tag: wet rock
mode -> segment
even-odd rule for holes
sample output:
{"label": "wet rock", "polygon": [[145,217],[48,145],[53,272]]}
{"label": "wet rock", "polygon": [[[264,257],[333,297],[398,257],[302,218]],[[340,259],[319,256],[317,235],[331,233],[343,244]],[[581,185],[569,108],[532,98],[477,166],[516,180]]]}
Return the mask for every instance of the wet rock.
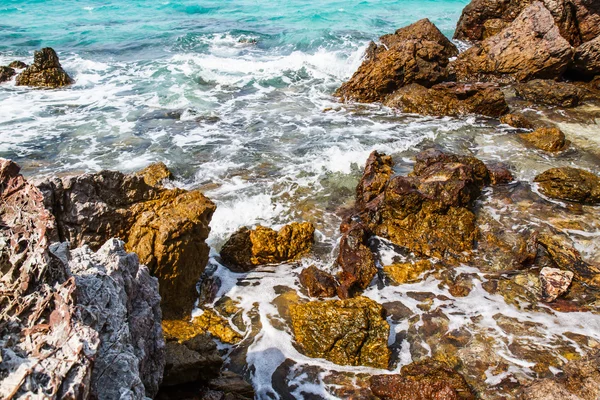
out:
{"label": "wet rock", "polygon": [[34,62],[21,73],[17,76],[16,83],[17,86],[27,86],[40,87],[57,88],[69,85],[75,81],[63,70],[56,53],[52,48],[44,48],[34,53]]}
{"label": "wet rock", "polygon": [[534,178],[534,182],[538,183],[541,193],[552,198],[586,204],[594,205],[600,203],[600,177],[589,172],[580,169],[569,167],[561,167],[547,170]]}
{"label": "wet rock", "polygon": [[573,61],[569,69],[577,74],[581,74],[585,76],[592,77],[596,75],[600,75],[600,35],[594,39],[576,48]]}
{"label": "wet rock", "polygon": [[258,226],[253,230],[243,227],[231,236],[221,249],[221,257],[228,267],[234,271],[245,272],[251,270],[257,266],[267,264],[279,263],[298,259],[310,252],[314,243],[314,226],[309,222],[299,223],[295,222],[281,228],[278,232],[270,228]]}
{"label": "wet rock", "polygon": [[573,272],[554,268],[544,267],[540,272],[540,280],[542,287],[542,301],[551,302],[566,292],[570,286],[573,276]]}
{"label": "wet rock", "polygon": [[8,66],[9,68],[18,69],[24,69],[28,67],[29,66],[25,63],[21,61],[12,61]]}
{"label": "wet rock", "polygon": [[507,114],[501,117],[500,118],[500,122],[515,128],[533,130],[535,126],[526,117],[520,114],[514,114],[510,113],[512,114]]}
{"label": "wet rock", "polygon": [[340,241],[340,249],[336,264],[340,267],[341,271],[337,276],[339,283],[337,290],[338,296],[343,299],[353,296],[368,287],[377,272],[374,256],[368,246],[368,234],[364,227],[358,223],[354,223],[342,237]]}
{"label": "wet rock", "polygon": [[216,345],[208,335],[200,334],[182,343],[173,340],[166,343],[166,361],[163,381],[162,386],[172,386],[187,383],[201,381],[206,382],[219,376],[223,361],[218,352]]}
{"label": "wet rock", "polygon": [[373,151],[367,160],[363,175],[356,189],[356,201],[357,207],[362,207],[382,193],[385,187],[393,173],[392,167],[393,163],[392,158],[376,151]]}
{"label": "wet rock", "polygon": [[299,277],[301,285],[307,289],[309,296],[318,298],[329,297],[333,297],[336,293],[337,283],[332,275],[319,269],[313,265],[303,270]]}
{"label": "wet rock", "polygon": [[415,262],[399,263],[386,266],[383,267],[383,273],[391,280],[393,284],[399,285],[418,280],[419,276],[425,272],[433,269],[433,264],[428,260],[419,260]]}
{"label": "wet rock", "polygon": [[158,186],[162,185],[165,181],[174,179],[174,176],[164,163],[160,162],[158,163],[154,163],[150,165],[142,170],[137,172],[136,175],[141,176],[146,184],[150,186]]}
{"label": "wet rock", "polygon": [[526,100],[538,104],[558,106],[566,108],[578,106],[586,95],[585,91],[576,85],[564,82],[558,82],[551,80],[536,79],[525,83],[515,85],[516,94]]}
{"label": "wet rock", "polygon": [[381,45],[372,44],[367,51],[366,59],[349,81],[345,82],[334,94],[346,101],[375,102],[382,101],[397,89],[411,83],[416,83],[426,86],[441,82],[447,78],[447,69],[448,59],[458,53],[456,48],[430,21],[425,19],[399,30],[393,35],[386,35],[380,38]]}
{"label": "wet rock", "polygon": [[302,352],[310,357],[323,358],[340,365],[360,365],[381,368],[388,368],[390,352],[387,346],[389,331],[389,326],[385,319],[383,306],[363,296],[351,299],[320,302],[311,302],[306,304],[291,306],[290,311],[295,339]]}
{"label": "wet rock", "polygon": [[13,77],[16,73],[14,69],[10,67],[0,66],[0,83],[8,81]]}
{"label": "wet rock", "polygon": [[458,81],[491,81],[503,83],[514,81],[524,81],[538,78],[543,79],[552,79],[560,77],[566,70],[573,56],[573,52],[571,46],[561,35],[549,11],[539,2],[534,2],[523,10],[515,20],[508,27],[498,34],[489,38],[465,51],[450,66]]}
{"label": "wet rock", "polygon": [[425,87],[415,83],[403,87],[387,98],[384,105],[395,108],[407,113],[415,113],[424,115],[447,116],[456,116],[472,114],[476,114],[494,117],[498,117],[508,112],[508,106],[501,90],[493,85],[483,83],[459,83],[449,82],[435,85],[429,89]]}
{"label": "wet rock", "polygon": [[492,185],[505,184],[512,182],[515,179],[508,166],[507,166],[502,163],[494,163],[486,165],[488,170],[490,178],[490,182]]}
{"label": "wet rock", "polygon": [[205,241],[210,231],[209,223],[216,206],[200,192],[149,185],[146,181],[154,183],[147,170],[142,175],[134,174],[126,175],[118,172],[104,171],[97,173],[48,180],[38,185],[44,194],[46,207],[55,215],[58,227],[57,238],[77,246],[84,243],[96,250],[106,238],[117,237],[125,241],[127,250],[135,252],[159,280],[163,311],[166,318],[176,318],[190,314],[197,296],[196,284],[205,268],[208,258],[209,248]]}
{"label": "wet rock", "polygon": [[517,254],[517,261],[520,265],[525,266],[530,265],[534,263],[537,257],[538,251],[538,244],[539,232],[533,231],[527,240],[522,240],[519,247]]}
{"label": "wet rock", "polygon": [[427,359],[402,367],[400,375],[376,375],[371,378],[371,389],[375,395],[384,400],[447,400],[472,399],[476,398],[471,389],[462,376],[447,365],[431,359]]}
{"label": "wet rock", "polygon": [[202,315],[194,318],[190,321],[186,320],[163,320],[162,324],[166,339],[172,339],[180,341],[188,341],[200,334],[207,333],[227,344],[236,344],[241,341],[242,336],[230,326],[229,322],[211,309],[204,309]]}
{"label": "wet rock", "polygon": [[564,133],[559,128],[540,128],[531,133],[519,134],[520,138],[530,144],[542,150],[550,152],[558,152],[563,150],[568,146],[568,142],[566,141]]}

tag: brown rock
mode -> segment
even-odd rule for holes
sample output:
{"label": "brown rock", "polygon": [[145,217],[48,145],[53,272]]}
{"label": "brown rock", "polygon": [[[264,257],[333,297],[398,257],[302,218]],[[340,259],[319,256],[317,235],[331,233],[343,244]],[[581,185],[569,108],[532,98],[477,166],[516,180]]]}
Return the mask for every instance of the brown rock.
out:
{"label": "brown rock", "polygon": [[199,335],[182,344],[176,341],[169,341],[166,345],[166,362],[162,386],[170,386],[200,381],[206,381],[218,377],[223,361],[218,352],[215,343],[206,335]]}
{"label": "brown rock", "polygon": [[552,198],[593,205],[600,203],[600,177],[587,171],[570,167],[562,167],[560,168],[553,168],[546,171],[535,177],[534,182],[538,183],[541,193]]}
{"label": "brown rock", "polygon": [[29,66],[25,63],[21,61],[12,61],[8,66],[9,68],[18,69],[24,69],[28,67]]}
{"label": "brown rock", "polygon": [[[594,0],[573,0],[576,10],[576,18],[579,31],[581,38],[581,43],[585,43],[592,40],[600,35],[600,4]],[[578,43],[573,43],[573,45],[578,45]]]}
{"label": "brown rock", "polygon": [[556,152],[564,150],[568,145],[563,132],[557,128],[540,128],[530,133],[519,134],[520,138],[530,144],[542,150],[550,152]]}
{"label": "brown rock", "polygon": [[541,3],[536,1],[522,11],[519,15],[508,27],[498,34],[487,39],[464,52],[450,65],[458,81],[471,81],[475,80],[505,83],[513,81],[524,81],[538,78],[543,79],[552,79],[560,77],[566,70],[573,56],[573,52],[570,45],[560,34],[549,11]]}
{"label": "brown rock", "polygon": [[11,79],[16,73],[14,69],[10,67],[0,66],[0,83],[5,82]]}
{"label": "brown rock", "polygon": [[392,169],[393,163],[391,157],[381,154],[377,151],[373,151],[367,160],[363,175],[356,189],[356,201],[357,207],[362,207],[382,193],[386,185],[393,173]]}
{"label": "brown rock", "polygon": [[538,104],[558,106],[566,108],[578,106],[586,95],[586,91],[576,85],[564,82],[558,82],[551,80],[536,79],[525,83],[517,84],[515,87],[517,95],[526,100]]}
{"label": "brown rock", "polygon": [[311,251],[314,241],[314,226],[309,222],[299,223],[295,222],[285,226],[278,232],[266,227],[258,226],[253,230],[243,227],[231,236],[221,249],[221,257],[231,270],[243,272],[248,271],[260,265],[278,263],[299,259]]}
{"label": "brown rock", "polygon": [[583,75],[589,77],[600,75],[600,35],[594,39],[576,48],[574,56],[573,62],[570,68],[574,73]]}
{"label": "brown rock", "polygon": [[515,128],[533,130],[534,126],[527,118],[520,114],[507,114],[499,118],[500,122]]}
{"label": "brown rock", "polygon": [[521,240],[517,254],[517,261],[520,265],[525,266],[530,265],[534,263],[537,257],[538,251],[538,245],[539,231],[533,231],[527,240]]}
{"label": "brown rock", "polygon": [[402,367],[400,375],[378,375],[371,377],[371,389],[375,395],[384,400],[464,400],[476,398],[471,389],[463,377],[446,364],[431,359],[427,359]]}
{"label": "brown rock", "polygon": [[432,269],[434,265],[428,260],[419,260],[415,262],[403,263],[397,263],[383,267],[384,274],[391,280],[393,284],[398,285],[418,280],[419,276],[423,273]]}
{"label": "brown rock", "polygon": [[142,170],[137,172],[136,175],[141,176],[146,184],[150,186],[157,186],[162,185],[164,181],[174,179],[174,176],[164,163],[158,162],[150,165]]}
{"label": "brown rock", "polygon": [[202,315],[191,320],[163,320],[162,325],[166,340],[177,340],[181,342],[190,340],[200,334],[209,334],[223,342],[229,344],[237,344],[242,340],[242,336],[231,327],[228,321],[211,309],[204,309]]}
{"label": "brown rock", "polygon": [[498,117],[508,112],[508,106],[502,92],[498,87],[488,84],[477,83],[473,84],[449,82],[435,85],[429,89],[415,83],[403,87],[387,98],[384,105],[395,108],[407,113],[415,113],[424,115],[447,116],[458,116],[472,114],[478,114],[493,117]]}
{"label": "brown rock", "polygon": [[292,325],[296,341],[304,353],[310,357],[323,358],[340,365],[361,365],[379,368],[388,368],[390,353],[387,344],[389,333],[389,326],[385,319],[383,307],[374,301],[364,297],[358,297],[353,299],[316,302],[291,306],[290,312],[292,320]]}
{"label": "brown rock", "polygon": [[368,246],[368,234],[363,226],[358,223],[354,223],[342,237],[340,243],[340,251],[337,260],[337,264],[342,270],[337,276],[339,283],[337,290],[338,296],[343,299],[353,296],[368,287],[377,272],[374,256]]}
{"label": "brown rock", "polygon": [[429,86],[447,79],[447,66],[449,57],[458,54],[456,47],[449,42],[429,20],[423,20],[399,30],[393,35],[386,35],[380,38],[382,44],[378,46],[373,44],[368,48],[366,59],[350,80],[346,82],[336,91],[335,95],[346,101],[374,102],[383,101],[385,97],[404,85],[412,83],[418,83],[425,86]]}
{"label": "brown rock", "polygon": [[502,163],[487,164],[487,170],[488,168],[490,178],[490,182],[492,185],[505,184],[512,182],[515,179],[513,175],[510,171],[508,167]]}
{"label": "brown rock", "polygon": [[553,301],[563,294],[566,293],[570,285],[574,274],[570,271],[561,270],[556,268],[545,267],[540,270],[540,280],[542,287],[542,301],[549,302]]}
{"label": "brown rock", "polygon": [[318,298],[329,297],[333,297],[336,293],[337,284],[334,277],[330,274],[320,270],[314,265],[303,270],[299,277],[301,285],[307,289],[309,296]]}
{"label": "brown rock", "polygon": [[27,86],[57,88],[69,85],[75,81],[63,70],[56,53],[52,48],[44,48],[34,53],[34,60],[33,64],[26,68],[22,73],[17,76],[16,83],[17,86]]}

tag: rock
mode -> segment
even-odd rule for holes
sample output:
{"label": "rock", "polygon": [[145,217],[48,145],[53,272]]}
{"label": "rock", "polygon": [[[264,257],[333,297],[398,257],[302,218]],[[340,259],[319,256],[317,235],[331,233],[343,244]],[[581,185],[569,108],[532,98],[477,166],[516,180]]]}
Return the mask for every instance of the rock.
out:
{"label": "rock", "polygon": [[391,280],[393,284],[398,285],[418,280],[421,274],[425,272],[433,269],[433,264],[428,260],[419,260],[415,262],[401,263],[397,263],[383,267],[384,274]]}
{"label": "rock", "polygon": [[580,104],[582,100],[586,95],[585,91],[577,85],[564,82],[558,82],[551,80],[536,79],[525,83],[517,84],[515,87],[517,95],[526,100],[538,104],[558,106],[565,108],[574,107]]}
{"label": "rock", "polygon": [[142,170],[137,172],[136,175],[141,176],[146,184],[150,186],[158,186],[162,185],[165,181],[174,179],[174,176],[164,163],[160,162],[158,163],[154,163],[150,165]]}
{"label": "rock", "polygon": [[573,56],[573,52],[569,43],[560,35],[558,27],[554,23],[552,16],[542,3],[535,1],[521,12],[517,18],[505,29],[497,35],[488,38],[459,55],[450,68],[456,76],[458,81],[490,81],[504,83],[515,81],[525,81],[538,78],[543,79],[552,79],[560,77],[566,70]]}
{"label": "rock", "polygon": [[278,232],[272,229],[258,225],[253,231],[244,226],[231,236],[223,246],[221,250],[221,257],[224,263],[233,271],[244,272],[249,271],[259,265],[279,263],[296,260],[309,253],[313,248],[315,227],[309,222],[299,223],[295,222],[281,228]]}
{"label": "rock", "polygon": [[329,297],[333,297],[336,293],[337,283],[332,275],[323,271],[319,270],[316,266],[312,265],[302,271],[299,278],[301,285],[307,289],[309,296],[318,298]]}
{"label": "rock", "polygon": [[46,206],[56,217],[58,228],[58,239],[69,242],[75,246],[86,244],[96,250],[106,238],[117,237],[125,241],[127,250],[137,253],[141,260],[159,280],[164,318],[177,318],[190,314],[197,297],[196,285],[208,261],[209,246],[204,242],[210,232],[209,223],[216,206],[199,191],[188,191],[180,189],[167,189],[161,186],[151,186],[146,181],[154,183],[147,175],[132,174],[128,175],[117,172],[103,171],[98,173],[48,180],[39,185],[45,197]]}
{"label": "rock", "polygon": [[304,354],[310,357],[323,358],[340,365],[368,366],[378,368],[388,368],[390,351],[387,347],[389,331],[389,326],[385,319],[383,307],[374,301],[364,297],[359,297],[351,299],[314,302],[291,306],[290,312],[295,339]]}
{"label": "rock", "polygon": [[594,39],[576,48],[573,61],[570,68],[574,73],[583,75],[588,77],[592,77],[596,75],[600,75],[600,35]]}
{"label": "rock", "polygon": [[493,117],[498,117],[508,112],[508,106],[502,92],[498,87],[488,84],[477,83],[473,84],[457,83],[450,82],[435,85],[429,89],[416,83],[411,84],[401,88],[386,99],[384,105],[395,108],[407,113],[413,113],[425,115],[446,116],[458,116],[472,114],[478,114]]}
{"label": "rock", "polygon": [[471,400],[476,398],[471,389],[462,376],[444,363],[430,359],[425,359],[402,367],[400,375],[375,375],[370,378],[371,389],[374,394],[383,400]]}
{"label": "rock", "polygon": [[555,235],[545,234],[539,236],[539,242],[547,251],[552,259],[561,269],[565,269],[573,272],[576,279],[596,288],[600,288],[600,267],[592,265],[584,261],[579,253],[575,248],[568,238],[561,235]]}
{"label": "rock", "polygon": [[353,296],[368,287],[368,286],[377,273],[374,256],[368,246],[368,234],[362,224],[354,223],[342,237],[340,241],[340,251],[336,262],[342,271],[337,276],[339,283],[337,290],[338,296],[343,299]]}
{"label": "rock", "polygon": [[0,66],[0,83],[8,81],[16,74],[15,70],[13,68],[2,66]]}
{"label": "rock", "polygon": [[446,68],[449,58],[458,54],[456,47],[428,20],[424,19],[399,30],[394,35],[385,35],[380,38],[381,45],[372,44],[367,51],[366,59],[350,80],[346,82],[335,92],[335,96],[341,97],[344,101],[377,102],[383,101],[385,97],[404,85],[415,83],[428,86],[441,82],[447,78],[447,72]]}
{"label": "rock", "polygon": [[219,376],[223,361],[218,352],[216,345],[209,336],[201,334],[182,343],[175,341],[168,341],[166,347],[166,361],[162,386],[170,386],[201,381],[206,382]]}
{"label": "rock", "polygon": [[[576,16],[578,28],[581,38],[581,43],[585,43],[592,40],[600,35],[600,5],[597,1],[591,0],[574,0],[573,3],[576,9]],[[577,42],[572,44],[577,45]]]}
{"label": "rock", "polygon": [[563,294],[566,293],[571,283],[573,276],[573,272],[555,268],[545,267],[540,270],[540,280],[542,287],[542,301],[551,302]]}
{"label": "rock", "polygon": [[508,167],[502,163],[487,164],[487,170],[488,168],[490,178],[490,182],[492,185],[505,184],[512,182],[515,179],[513,175],[510,171]]}
{"label": "rock", "polygon": [[530,144],[542,150],[550,152],[558,152],[568,148],[568,143],[565,139],[564,133],[559,128],[540,128],[530,133],[519,134],[520,138]]}
{"label": "rock", "polygon": [[500,122],[515,128],[533,130],[534,126],[527,118],[520,114],[507,114],[500,117]]}
{"label": "rock", "polygon": [[18,69],[24,69],[28,67],[29,66],[25,63],[21,61],[12,61],[8,66],[9,68]]}
{"label": "rock", "polygon": [[63,70],[56,53],[52,48],[44,48],[34,53],[34,62],[21,73],[17,76],[16,83],[17,86],[27,86],[40,87],[57,88],[69,85],[75,81]]}
{"label": "rock", "polygon": [[188,341],[200,334],[208,333],[222,342],[229,344],[237,344],[242,340],[242,336],[230,326],[229,322],[211,309],[204,309],[202,315],[194,318],[190,321],[186,320],[163,320],[162,324],[165,336],[169,340]]}
{"label": "rock", "polygon": [[534,181],[539,185],[539,189],[542,194],[552,198],[580,203],[593,205],[600,204],[600,177],[589,172],[580,169],[569,167],[561,167],[547,170],[535,177]]}
{"label": "rock", "polygon": [[356,203],[358,208],[362,207],[381,194],[393,173],[392,169],[393,163],[392,158],[376,151],[373,151],[367,160],[363,175],[356,189]]}

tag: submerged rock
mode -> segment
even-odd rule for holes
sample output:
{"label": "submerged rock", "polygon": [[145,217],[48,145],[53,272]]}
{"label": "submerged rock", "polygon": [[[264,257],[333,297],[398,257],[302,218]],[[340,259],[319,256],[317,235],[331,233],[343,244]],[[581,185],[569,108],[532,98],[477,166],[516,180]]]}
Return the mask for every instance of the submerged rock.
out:
{"label": "submerged rock", "polygon": [[14,69],[10,67],[0,66],[0,83],[5,82],[11,79],[16,73]]}
{"label": "submerged rock", "polygon": [[377,268],[375,265],[375,258],[368,245],[368,239],[369,235],[362,224],[355,223],[345,232],[340,241],[340,251],[336,262],[342,271],[337,276],[339,283],[337,290],[338,296],[343,299],[353,296],[368,287],[368,286],[377,273]]}
{"label": "submerged rock", "polygon": [[573,52],[569,43],[561,36],[552,16],[542,3],[536,1],[523,10],[515,20],[505,29],[498,34],[489,38],[465,51],[450,65],[458,81],[470,81],[474,80],[489,81],[505,83],[513,81],[524,81],[538,78],[543,79],[553,79],[561,76],[566,70],[573,56]]}
{"label": "submerged rock", "polygon": [[550,152],[558,152],[563,150],[568,146],[568,142],[566,141],[564,133],[559,128],[540,128],[531,133],[519,134],[519,137],[528,143],[542,150]]}
{"label": "submerged rock", "polygon": [[310,222],[299,223],[295,222],[285,226],[278,231],[258,225],[253,231],[244,226],[231,236],[223,246],[221,250],[221,257],[225,264],[232,270],[242,272],[248,271],[260,265],[286,262],[287,261],[296,260],[310,252],[314,243],[314,227]]}
{"label": "submerged rock", "polygon": [[494,85],[482,83],[459,83],[450,82],[435,85],[429,89],[417,84],[411,84],[400,89],[387,98],[384,104],[389,107],[396,108],[404,112],[438,116],[458,116],[472,114],[478,114],[493,117],[498,117],[508,112],[508,106],[501,90]]}
{"label": "submerged rock", "polygon": [[383,306],[363,296],[351,299],[309,303],[291,306],[290,312],[295,339],[304,354],[316,358],[324,358],[339,365],[360,365],[381,368],[388,368],[390,353],[387,344],[389,333],[389,326],[385,319]]}
{"label": "submerged rock", "polygon": [[536,79],[525,83],[517,84],[515,87],[517,95],[526,100],[538,104],[558,106],[566,108],[578,106],[586,95],[586,93],[583,89],[576,85],[564,82],[558,82],[551,80]]}
{"label": "submerged rock", "polygon": [[307,289],[309,296],[319,298],[336,296],[337,283],[334,277],[328,273],[320,270],[314,265],[303,270],[299,277],[301,285]]}
{"label": "submerged rock", "polygon": [[582,74],[588,77],[592,77],[600,74],[600,34],[598,37],[578,47],[575,51],[574,58],[572,63],[569,69],[578,74]]}
{"label": "submerged rock", "polygon": [[600,177],[590,172],[575,168],[569,167],[561,167],[547,170],[535,177],[534,182],[538,183],[541,193],[552,198],[580,203],[593,205],[600,204]]}
{"label": "submerged rock", "polygon": [[552,302],[567,291],[571,283],[573,276],[573,272],[554,268],[544,267],[540,272],[540,280],[542,287],[542,300],[546,302]]}
{"label": "submerged rock", "polygon": [[34,53],[34,62],[18,75],[16,81],[16,86],[24,86],[43,87],[56,88],[66,86],[71,84],[75,81],[63,70],[56,52],[51,48],[44,48]]}

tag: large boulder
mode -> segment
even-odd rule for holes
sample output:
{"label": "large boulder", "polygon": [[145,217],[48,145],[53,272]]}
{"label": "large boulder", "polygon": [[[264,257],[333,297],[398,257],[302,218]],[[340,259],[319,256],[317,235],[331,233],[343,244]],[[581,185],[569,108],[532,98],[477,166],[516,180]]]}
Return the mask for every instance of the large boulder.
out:
{"label": "large boulder", "polygon": [[535,177],[534,181],[539,185],[539,189],[542,194],[552,198],[580,203],[593,205],[600,204],[600,177],[588,171],[570,167],[561,167],[547,170]]}
{"label": "large boulder", "polygon": [[350,80],[346,82],[336,91],[335,95],[346,101],[352,100],[362,102],[379,102],[399,88],[410,83],[418,83],[425,86],[431,86],[446,79],[448,75],[446,68],[450,57],[456,56],[458,52],[456,48],[429,20],[425,19],[398,30],[395,34],[382,36],[380,45],[372,43],[367,51],[366,59]]}
{"label": "large boulder", "polygon": [[564,82],[558,82],[551,80],[536,79],[531,81],[515,85],[516,94],[520,97],[528,101],[538,104],[557,106],[565,108],[574,107],[579,105],[586,95],[586,91],[580,87],[576,85]]}
{"label": "large boulder", "polygon": [[44,48],[34,53],[34,62],[16,77],[16,86],[29,86],[55,88],[66,86],[71,84],[75,81],[63,70],[56,52],[51,48]]}
{"label": "large boulder", "polygon": [[502,92],[497,86],[483,83],[458,83],[450,82],[435,85],[429,88],[416,84],[411,84],[401,88],[387,98],[384,104],[389,107],[396,108],[404,112],[424,115],[445,116],[457,116],[473,114],[477,114],[492,117],[499,117],[509,111],[505,98]]}
{"label": "large boulder", "polygon": [[556,152],[564,150],[568,146],[568,142],[566,141],[564,133],[559,128],[540,128],[530,133],[519,134],[520,138],[533,146],[545,151],[552,152]]}
{"label": "large boulder", "polygon": [[258,225],[254,230],[243,227],[231,236],[221,249],[221,257],[225,264],[232,270],[242,272],[248,271],[260,265],[278,263],[295,260],[310,252],[314,243],[314,227],[310,222],[299,223],[295,222],[285,226],[278,231]]}
{"label": "large boulder", "polygon": [[6,82],[7,81],[11,79],[16,73],[14,69],[10,67],[0,66],[0,83]]}
{"label": "large boulder", "polygon": [[[141,260],[159,280],[164,317],[175,318],[190,314],[197,296],[196,285],[208,261],[209,248],[205,241],[210,231],[209,223],[216,206],[200,192],[165,188],[156,183],[156,168],[150,168],[141,173],[128,175],[110,171],[48,180],[38,185],[44,194],[47,208],[55,215],[58,227],[57,239],[68,241],[74,246],[85,244],[96,250],[107,238],[117,237],[125,241],[127,250],[137,253]],[[167,176],[168,170],[163,165],[158,167]]]}
{"label": "large boulder", "polygon": [[598,37],[576,48],[573,61],[570,69],[576,74],[580,74],[589,77],[600,75],[600,34]]}
{"label": "large boulder", "polygon": [[387,346],[389,331],[389,325],[386,321],[383,307],[374,301],[364,297],[358,297],[353,299],[343,300],[335,300],[294,305],[290,306],[290,312],[295,339],[302,352],[310,357],[323,358],[340,365],[360,365],[381,368],[388,368],[390,352]]}
{"label": "large boulder", "polygon": [[491,81],[505,83],[515,81],[524,81],[537,78],[544,79],[553,79],[561,76],[566,70],[573,57],[573,51],[569,43],[560,34],[551,14],[542,3],[536,1],[522,11],[514,21],[506,28],[496,35],[488,38],[464,52],[450,65],[458,81]]}

